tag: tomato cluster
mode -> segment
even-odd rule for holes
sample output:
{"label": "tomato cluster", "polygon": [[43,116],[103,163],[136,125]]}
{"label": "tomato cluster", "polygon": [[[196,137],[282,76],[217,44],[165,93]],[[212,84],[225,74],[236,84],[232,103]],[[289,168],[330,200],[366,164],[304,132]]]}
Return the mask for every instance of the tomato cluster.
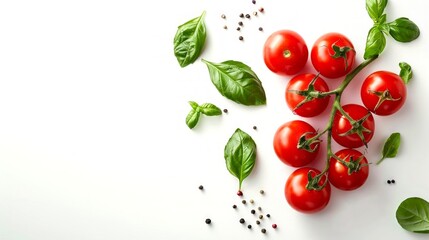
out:
{"label": "tomato cluster", "polygon": [[[284,76],[292,76],[287,85],[285,92],[285,98],[287,105],[294,114],[304,118],[317,117],[330,106],[331,110],[329,120],[325,129],[317,131],[310,124],[303,120],[292,120],[281,125],[275,133],[273,142],[274,150],[279,159],[286,165],[297,168],[288,178],[285,185],[285,197],[290,206],[300,212],[307,213],[317,212],[325,208],[329,203],[331,194],[331,185],[338,189],[349,191],[359,188],[366,182],[369,172],[369,165],[368,161],[362,152],[356,149],[363,146],[367,147],[374,134],[375,128],[374,114],[382,116],[390,115],[396,112],[403,106],[407,93],[405,83],[397,74],[386,71],[380,71],[372,73],[364,80],[360,90],[361,99],[363,104],[341,104],[341,96],[344,90],[356,74],[352,74],[359,66],[355,67],[356,52],[352,43],[344,34],[333,32],[325,34],[318,38],[313,45],[309,54],[306,42],[297,32],[289,30],[279,30],[271,34],[267,39],[264,46],[263,55],[265,64],[272,72]],[[322,171],[308,166],[318,158],[321,145],[321,138],[326,133],[327,151],[326,167]],[[343,78],[335,89],[330,90],[325,80]],[[311,63],[317,74],[301,72],[307,63],[310,54]],[[339,145],[345,148],[333,153],[331,148],[331,138]],[[334,97],[333,101],[329,100]]]}

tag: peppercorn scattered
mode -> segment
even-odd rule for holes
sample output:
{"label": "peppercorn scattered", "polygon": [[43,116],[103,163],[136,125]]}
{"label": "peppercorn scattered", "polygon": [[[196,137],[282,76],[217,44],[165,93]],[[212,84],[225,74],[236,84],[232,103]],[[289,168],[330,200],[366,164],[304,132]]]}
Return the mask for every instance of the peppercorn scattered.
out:
{"label": "peppercorn scattered", "polygon": [[242,41],[244,38],[241,36],[239,36],[239,40]]}
{"label": "peppercorn scattered", "polygon": [[258,14],[255,10],[253,13],[254,16],[257,16]]}
{"label": "peppercorn scattered", "polygon": [[255,4],[256,4],[256,0],[252,0],[252,3]]}
{"label": "peppercorn scattered", "polygon": [[204,189],[203,185],[201,185],[197,188],[199,188],[199,190],[203,190]]}
{"label": "peppercorn scattered", "polygon": [[265,193],[264,190],[260,190],[260,194],[264,194]]}
{"label": "peppercorn scattered", "polygon": [[249,19],[250,19],[250,14],[246,14],[245,17]]}
{"label": "peppercorn scattered", "polygon": [[246,204],[246,200],[243,199],[242,202],[244,204]]}
{"label": "peppercorn scattered", "polygon": [[222,28],[227,29],[228,28],[227,25],[223,25],[225,26]]}
{"label": "peppercorn scattered", "polygon": [[391,184],[391,180],[387,180],[387,183],[390,184]]}
{"label": "peppercorn scattered", "polygon": [[393,178],[391,181],[392,184],[395,184],[395,180]]}
{"label": "peppercorn scattered", "polygon": [[257,126],[253,126],[253,129],[256,130],[257,130]]}
{"label": "peppercorn scattered", "polygon": [[224,114],[225,113],[228,113],[228,109],[223,109]]}
{"label": "peppercorn scattered", "polygon": [[211,224],[211,219],[207,218],[205,221],[206,224]]}
{"label": "peppercorn scattered", "polygon": [[263,31],[263,28],[261,27],[259,27],[259,31]]}
{"label": "peppercorn scattered", "polygon": [[266,214],[266,217],[269,218],[271,217],[270,214]]}
{"label": "peppercorn scattered", "polygon": [[262,208],[260,207],[257,208],[259,209],[257,210],[262,211]]}
{"label": "peppercorn scattered", "polygon": [[242,218],[238,221],[243,224],[244,222],[245,224],[245,222],[244,218]]}
{"label": "peppercorn scattered", "polygon": [[239,31],[242,29],[239,27],[238,26],[236,30]]}
{"label": "peppercorn scattered", "polygon": [[277,224],[272,224],[272,228],[276,229],[277,228]]}
{"label": "peppercorn scattered", "polygon": [[241,22],[238,22],[239,27],[240,26],[243,26],[243,22],[239,21]]}
{"label": "peppercorn scattered", "polygon": [[251,198],[250,203],[253,204],[254,202],[253,198],[252,200]]}
{"label": "peppercorn scattered", "polygon": [[237,205],[233,204],[235,205],[231,206],[235,209],[237,208]]}
{"label": "peppercorn scattered", "polygon": [[263,215],[259,215],[259,219],[263,219]]}
{"label": "peppercorn scattered", "polygon": [[249,228],[247,229],[251,229],[252,227],[253,226],[249,224],[247,227]]}
{"label": "peppercorn scattered", "polygon": [[260,223],[260,221],[258,220],[256,220],[256,224],[259,225]]}
{"label": "peppercorn scattered", "polygon": [[244,14],[242,13],[238,16],[241,18],[245,17],[244,16]]}
{"label": "peppercorn scattered", "polygon": [[224,14],[222,14],[221,17],[222,19],[226,19],[226,15]]}
{"label": "peppercorn scattered", "polygon": [[266,229],[264,228],[260,230],[262,231],[261,232],[265,234],[266,233]]}
{"label": "peppercorn scattered", "polygon": [[251,214],[255,214],[256,212],[253,208],[251,211]]}

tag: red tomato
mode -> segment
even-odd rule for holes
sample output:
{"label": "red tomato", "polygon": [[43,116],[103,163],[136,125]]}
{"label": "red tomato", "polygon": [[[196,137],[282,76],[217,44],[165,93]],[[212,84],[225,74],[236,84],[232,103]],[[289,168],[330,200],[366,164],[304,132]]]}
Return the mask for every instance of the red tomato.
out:
{"label": "red tomato", "polygon": [[280,75],[293,75],[297,73],[302,70],[306,63],[308,58],[308,49],[306,44],[303,38],[297,33],[293,31],[289,30],[280,30],[271,34],[267,39],[264,45],[263,52],[264,61],[267,67],[273,72]]}
{"label": "red tomato", "polygon": [[[345,147],[350,148],[355,148],[363,146],[371,140],[373,136],[375,128],[375,124],[373,116],[369,110],[364,107],[360,105],[354,104],[349,104],[343,106],[344,111],[355,121],[362,121],[361,126],[357,126],[353,127],[349,120],[338,111],[336,113],[334,117],[332,128],[332,136],[335,141],[339,144]],[[358,135],[360,134],[362,135],[363,139]]]}
{"label": "red tomato", "polygon": [[[325,187],[320,190],[309,190],[306,188],[308,181],[308,174],[311,170],[311,176],[313,177],[320,173],[320,171],[316,169],[308,167],[304,167],[296,170],[289,176],[286,182],[285,187],[285,196],[287,201],[291,207],[300,212],[305,213],[314,213],[320,211],[326,207],[329,202],[331,193],[331,188],[329,182],[326,183]],[[318,184],[322,187],[326,180],[327,181],[326,177],[322,177],[322,178]]]}
{"label": "red tomato", "polygon": [[354,47],[350,40],[345,36],[339,33],[332,32],[323,35],[317,39],[313,46],[311,50],[311,60],[314,67],[322,76],[329,78],[338,78],[344,76],[349,73],[353,66],[356,54]]}
{"label": "red tomato", "polygon": [[303,121],[299,120],[294,120],[285,123],[278,128],[275,134],[273,143],[275,152],[280,160],[284,163],[290,166],[295,167],[299,167],[304,166],[313,161],[317,156],[319,149],[319,143],[314,143],[309,146],[314,151],[308,151],[305,149],[299,149],[298,144],[301,137],[305,135],[305,138],[308,139],[316,135],[316,130],[309,124]]}
{"label": "red tomato", "polygon": [[364,105],[372,112],[378,115],[384,115],[382,116],[390,115],[398,111],[403,105],[407,97],[407,89],[405,84],[401,77],[394,73],[386,71],[377,71],[368,76],[364,81],[361,88],[361,98]]}
{"label": "red tomato", "polygon": [[[288,83],[286,90],[285,96],[288,107],[295,113],[300,116],[305,117],[313,117],[318,115],[322,113],[326,108],[329,102],[330,97],[329,95],[325,97],[321,98],[314,98],[307,102],[303,103],[307,97],[299,94],[295,91],[308,91],[311,83],[313,91],[325,92],[329,92],[329,87],[323,79],[319,77],[316,78],[316,74],[299,74],[292,78]],[[311,82],[315,79],[314,83]]]}
{"label": "red tomato", "polygon": [[330,158],[330,162],[328,178],[330,183],[335,187],[342,190],[353,190],[358,188],[362,186],[366,181],[368,177],[369,173],[368,161],[367,160],[362,153],[354,149],[343,149],[334,154],[339,158],[345,161],[349,166],[344,165],[343,163],[332,157]]}

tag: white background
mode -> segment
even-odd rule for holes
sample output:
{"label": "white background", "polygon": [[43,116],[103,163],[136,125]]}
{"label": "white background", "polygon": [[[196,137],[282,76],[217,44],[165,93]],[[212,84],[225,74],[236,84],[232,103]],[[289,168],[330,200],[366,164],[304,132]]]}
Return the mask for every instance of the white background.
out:
{"label": "white background", "polygon": [[[397,43],[389,39],[385,51],[380,58],[358,75],[345,92],[344,103],[361,103],[358,94],[360,83],[365,76],[376,70],[399,72],[398,62],[406,61],[414,68],[414,78],[408,87],[409,98],[400,112],[390,117],[376,117],[376,133],[366,152],[368,160],[375,162],[379,157],[384,139],[395,131],[402,133],[402,144],[397,158],[385,160],[381,165],[371,165],[368,181],[361,189],[346,193],[333,188],[329,206],[320,213],[307,215],[296,212],[285,201],[283,190],[285,181],[293,169],[281,163],[276,157],[272,147],[273,133],[282,123],[299,118],[290,112],[284,100],[284,89],[289,78],[277,76],[265,67],[262,56],[263,43],[271,32],[281,29],[296,30],[310,46],[322,34],[333,31],[340,32],[351,38],[357,52],[357,62],[361,62],[367,33],[372,23],[366,12],[364,1],[319,0],[288,1],[260,0],[254,5],[249,1],[208,0],[154,1],[111,0],[39,1],[17,0],[0,2],[0,239],[4,240],[189,239],[427,239],[427,236],[410,233],[402,229],[396,222],[395,211],[400,202],[408,197],[417,196],[429,200],[427,145],[429,86],[427,79],[428,21],[426,1],[407,1],[391,0],[386,10],[389,21],[402,16],[408,17],[420,26],[421,38],[409,44]],[[249,107],[237,104],[221,96],[211,82],[207,69],[200,59],[185,68],[180,68],[173,53],[173,38],[179,25],[206,11],[207,41],[201,57],[214,62],[237,60],[246,63],[259,75],[267,95],[267,106]],[[238,182],[226,169],[223,154],[224,145],[237,127],[252,135],[258,147],[258,157],[254,171],[243,183],[244,199],[254,199],[256,203],[244,206],[236,195]],[[230,113],[215,117],[202,117],[196,128],[190,131],[184,122],[190,108],[189,99],[200,103],[211,102]],[[235,31],[240,13],[251,13],[262,6],[266,12],[245,22],[241,33]],[[271,218],[262,220],[262,227],[254,224],[256,218],[248,212],[259,205]],[[320,130],[326,123],[326,113],[319,117],[307,120]],[[242,217],[253,224],[253,230],[249,230],[237,221]],[[309,61],[302,72],[314,72]],[[336,86],[341,80],[329,80],[330,86]],[[323,166],[322,156],[313,166]],[[387,179],[395,179],[397,184],[387,185]],[[268,233],[264,235],[258,229],[267,227]],[[210,217],[213,222],[208,226],[203,222]],[[280,226],[274,231],[270,226],[272,222]],[[259,189],[264,189],[267,194],[260,196]],[[204,191],[197,190],[200,184],[204,186]],[[231,209],[233,204],[239,205],[237,210]],[[237,40],[240,33],[245,41]]]}

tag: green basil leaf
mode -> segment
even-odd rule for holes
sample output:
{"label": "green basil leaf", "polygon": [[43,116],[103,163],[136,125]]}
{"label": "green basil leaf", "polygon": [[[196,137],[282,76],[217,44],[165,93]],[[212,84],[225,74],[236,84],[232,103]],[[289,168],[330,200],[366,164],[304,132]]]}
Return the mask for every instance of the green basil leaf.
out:
{"label": "green basil leaf", "polygon": [[400,226],[406,230],[417,233],[429,233],[429,202],[421,198],[416,197],[412,197],[404,200],[399,206],[396,212],[396,218]]}
{"label": "green basil leaf", "polygon": [[420,34],[420,31],[417,25],[413,22],[407,18],[403,17],[397,19],[392,22],[388,23],[389,27],[389,32],[392,37],[397,41],[402,42],[410,42],[418,38]]}
{"label": "green basil leaf", "polygon": [[214,104],[209,103],[205,103],[200,106],[201,110],[201,111],[204,115],[211,116],[221,115],[222,113],[221,109],[214,105]]}
{"label": "green basil leaf", "polygon": [[204,20],[205,15],[205,11],[198,17],[194,18],[183,24],[179,26],[175,35],[174,40],[174,53],[181,67],[185,67],[190,64],[195,62],[200,55],[203,49],[205,43],[206,37],[206,28]]}
{"label": "green basil leaf", "polygon": [[397,133],[392,133],[387,139],[384,144],[382,152],[382,158],[376,163],[377,165],[381,163],[385,158],[393,158],[397,155],[400,144],[400,133],[395,132]]}
{"label": "green basil leaf", "polygon": [[400,72],[400,76],[402,80],[403,80],[405,84],[408,84],[411,79],[412,79],[413,75],[412,69],[410,65],[404,62],[400,62],[399,65],[401,69]]}
{"label": "green basil leaf", "polygon": [[378,23],[380,18],[382,15],[388,2],[387,0],[366,0],[366,9],[369,15],[374,22],[374,23]]}
{"label": "green basil leaf", "polygon": [[224,157],[226,162],[226,166],[229,172],[239,180],[239,189],[240,191],[243,180],[249,176],[255,164],[256,158],[256,144],[252,138],[245,132],[238,128],[237,128],[233,135],[229,139],[224,149]]}
{"label": "green basil leaf", "polygon": [[200,112],[196,110],[192,109],[188,114],[186,118],[186,122],[187,126],[191,129],[195,127],[197,124],[199,120],[200,114]]}
{"label": "green basil leaf", "polygon": [[198,110],[196,109],[200,106],[195,102],[193,101],[189,101],[190,106],[195,110]]}
{"label": "green basil leaf", "polygon": [[374,26],[370,30],[367,37],[365,50],[364,55],[364,60],[369,59],[375,57],[376,57],[382,53],[386,45],[386,39],[383,33],[379,28]]}
{"label": "green basil leaf", "polygon": [[219,63],[214,63],[203,59],[203,62],[207,65],[210,75],[211,81],[223,96],[231,100],[244,105],[262,105],[266,104],[266,97],[264,89],[261,82],[255,73],[251,69],[249,66],[241,62],[231,60]]}

